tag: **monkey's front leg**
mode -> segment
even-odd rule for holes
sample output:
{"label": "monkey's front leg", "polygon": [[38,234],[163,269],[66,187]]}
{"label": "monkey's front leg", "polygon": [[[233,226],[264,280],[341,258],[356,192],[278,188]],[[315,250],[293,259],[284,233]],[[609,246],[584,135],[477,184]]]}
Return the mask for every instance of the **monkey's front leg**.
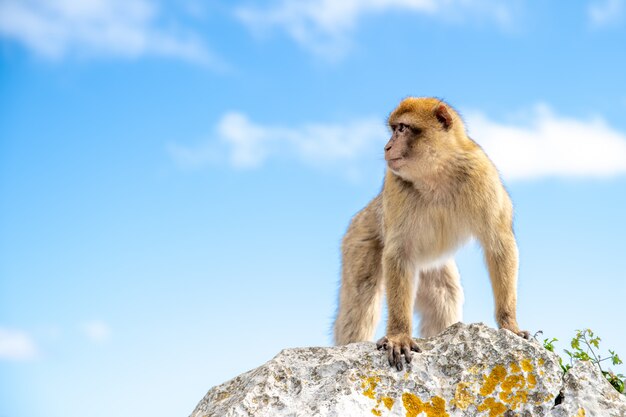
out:
{"label": "monkey's front leg", "polygon": [[485,255],[493,290],[496,310],[495,314],[497,322],[500,328],[505,328],[526,339],[529,339],[530,335],[528,331],[520,330],[516,319],[518,259],[518,251],[514,235],[511,229],[507,227],[491,239],[483,243]]}
{"label": "monkey's front leg", "polygon": [[377,342],[377,348],[387,350],[389,364],[399,370],[403,369],[402,354],[407,363],[411,363],[411,351],[419,351],[417,344],[411,337],[414,294],[414,273],[408,260],[399,255],[402,251],[385,250],[383,254],[382,265],[387,294],[388,314],[387,330],[386,335]]}

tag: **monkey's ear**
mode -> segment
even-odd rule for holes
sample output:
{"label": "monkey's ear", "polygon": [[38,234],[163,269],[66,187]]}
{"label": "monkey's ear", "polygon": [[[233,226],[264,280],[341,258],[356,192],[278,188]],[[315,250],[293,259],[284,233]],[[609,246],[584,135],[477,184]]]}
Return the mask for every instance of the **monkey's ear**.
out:
{"label": "monkey's ear", "polygon": [[453,120],[451,115],[447,108],[444,104],[440,104],[436,107],[435,112],[435,116],[440,123],[441,123],[445,130],[448,130],[452,124]]}

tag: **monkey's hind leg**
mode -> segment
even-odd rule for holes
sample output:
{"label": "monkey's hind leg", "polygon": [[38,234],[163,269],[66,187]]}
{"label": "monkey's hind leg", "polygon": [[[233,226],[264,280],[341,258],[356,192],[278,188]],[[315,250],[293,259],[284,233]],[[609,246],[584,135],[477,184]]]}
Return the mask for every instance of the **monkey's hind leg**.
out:
{"label": "monkey's hind leg", "polygon": [[462,307],[464,299],[459,273],[454,260],[450,261],[438,269],[421,271],[420,274],[415,306],[420,316],[420,337],[431,337],[437,335],[451,325],[462,320]]}
{"label": "monkey's hind leg", "polygon": [[334,339],[336,346],[354,342],[372,340],[380,318],[383,283],[381,259],[382,255],[382,244],[378,238],[353,224],[347,232],[342,245],[342,279],[339,300],[338,314],[334,326]]}

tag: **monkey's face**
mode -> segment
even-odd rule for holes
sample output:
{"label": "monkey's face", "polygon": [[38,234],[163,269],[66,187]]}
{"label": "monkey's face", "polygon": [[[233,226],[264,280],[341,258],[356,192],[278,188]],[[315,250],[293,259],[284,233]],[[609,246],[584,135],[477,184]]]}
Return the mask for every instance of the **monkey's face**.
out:
{"label": "monkey's face", "polygon": [[385,148],[385,159],[390,170],[404,179],[410,181],[435,173],[447,159],[449,154],[459,147],[456,132],[453,125],[456,121],[452,114],[453,110],[439,100],[428,98],[409,98],[402,101],[389,118],[389,125],[391,132],[391,137]]}
{"label": "monkey's face", "polygon": [[394,171],[397,171],[414,159],[419,150],[417,142],[423,132],[424,128],[418,126],[406,117],[402,117],[390,124],[392,135],[385,147],[385,159],[390,169]]}

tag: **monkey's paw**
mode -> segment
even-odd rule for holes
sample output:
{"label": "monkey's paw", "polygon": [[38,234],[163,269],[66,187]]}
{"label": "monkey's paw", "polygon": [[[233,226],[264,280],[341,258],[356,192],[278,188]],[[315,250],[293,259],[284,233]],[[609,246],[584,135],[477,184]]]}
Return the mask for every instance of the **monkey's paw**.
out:
{"label": "monkey's paw", "polygon": [[403,369],[402,355],[404,355],[406,362],[410,363],[412,359],[412,351],[417,352],[421,352],[417,344],[411,337],[409,334],[398,334],[394,335],[386,336],[378,340],[376,345],[378,350],[386,350],[390,366],[395,368],[400,371]]}
{"label": "monkey's paw", "polygon": [[522,330],[518,330],[520,329],[516,327],[518,326],[510,327],[506,326],[502,326],[502,328],[506,329],[523,338],[527,340],[531,339],[530,338],[530,334],[528,331]]}

